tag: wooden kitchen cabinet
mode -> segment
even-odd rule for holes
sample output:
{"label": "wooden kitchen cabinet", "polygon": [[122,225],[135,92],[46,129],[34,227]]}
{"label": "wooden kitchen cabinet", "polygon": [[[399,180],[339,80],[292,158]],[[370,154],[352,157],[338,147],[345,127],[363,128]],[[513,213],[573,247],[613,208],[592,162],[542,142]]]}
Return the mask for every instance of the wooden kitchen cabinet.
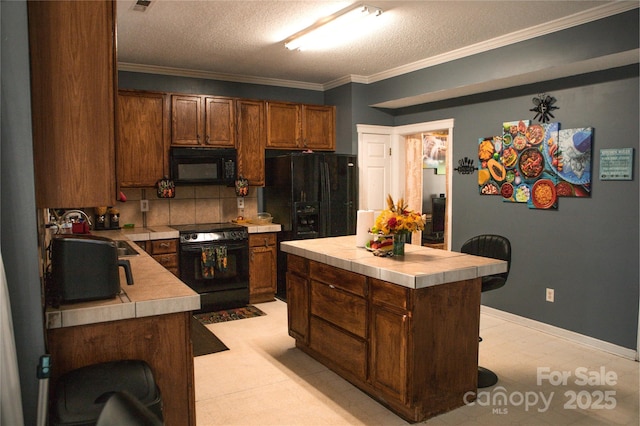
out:
{"label": "wooden kitchen cabinet", "polygon": [[260,303],[274,300],[277,289],[277,242],[275,233],[260,233],[258,234],[249,234],[249,275],[250,303]]}
{"label": "wooden kitchen cabinet", "polygon": [[171,98],[171,144],[177,146],[197,146],[235,148],[235,100],[231,98],[211,96],[173,94]]}
{"label": "wooden kitchen cabinet", "polygon": [[147,242],[146,251],[160,264],[179,278],[179,268],[178,253],[179,239],[165,239],[163,240],[151,240]]}
{"label": "wooden kitchen cabinet", "polygon": [[[151,368],[162,397],[164,422],[168,426],[196,425],[193,356],[190,328],[191,324],[191,312],[180,312],[154,316],[128,319],[47,330],[47,348],[53,364],[50,389],[55,390],[55,383],[64,374],[75,369],[98,363],[118,360],[137,359],[147,362]],[[56,398],[52,393],[51,398]]]}
{"label": "wooden kitchen cabinet", "polygon": [[410,360],[408,356],[410,323],[411,317],[407,307],[409,303],[408,289],[376,279],[370,279],[371,311],[370,334],[371,338],[370,351],[370,378],[372,385],[386,396],[403,404],[407,403],[408,395],[408,373],[410,369]]}
{"label": "wooden kitchen cabinet", "polygon": [[374,398],[400,416],[411,422],[419,422],[462,405],[462,395],[477,387],[477,366],[480,293],[480,279],[465,280],[415,289],[369,277],[326,264],[288,254],[287,261],[287,297],[289,334],[296,339],[296,346]]}
{"label": "wooden kitchen cabinet", "polygon": [[118,95],[117,118],[117,138],[116,147],[118,184],[122,187],[152,187],[164,176],[168,176],[169,136],[169,111],[168,96],[163,93],[138,91],[120,90]]}
{"label": "wooden kitchen cabinet", "polygon": [[264,186],[265,182],[265,146],[266,142],[265,123],[265,105],[264,101],[238,99],[236,102],[236,115],[237,123],[236,127],[237,155],[237,173],[247,179],[250,185],[257,186]]}
{"label": "wooden kitchen cabinet", "polygon": [[115,28],[115,1],[89,1],[79,2],[61,1],[31,2],[27,3],[29,27],[32,117],[36,208],[68,208],[88,206],[114,205],[116,200],[115,138],[115,110],[117,83]]}
{"label": "wooden kitchen cabinet", "polygon": [[309,261],[301,257],[289,254],[287,256],[286,289],[288,310],[288,334],[304,344],[308,344],[309,326],[309,281],[308,277]]}
{"label": "wooden kitchen cabinet", "polygon": [[301,132],[302,126],[301,115],[302,107],[300,104],[279,102],[266,102],[267,139],[266,146],[273,149],[298,149],[302,144],[302,136]]}
{"label": "wooden kitchen cabinet", "polygon": [[329,151],[335,151],[335,106],[309,105],[302,105],[302,148],[307,149]]}
{"label": "wooden kitchen cabinet", "polygon": [[266,148],[292,150],[305,149],[331,151],[335,150],[335,106],[310,105],[282,102],[267,102],[266,107],[267,133]]}

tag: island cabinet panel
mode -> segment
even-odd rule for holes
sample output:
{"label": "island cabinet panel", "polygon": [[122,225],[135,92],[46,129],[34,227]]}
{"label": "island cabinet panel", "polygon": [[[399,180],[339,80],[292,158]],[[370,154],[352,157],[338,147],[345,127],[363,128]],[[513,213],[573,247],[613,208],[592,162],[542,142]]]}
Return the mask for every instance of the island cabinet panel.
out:
{"label": "island cabinet panel", "polygon": [[289,335],[293,337],[299,342],[306,344],[308,343],[309,329],[309,302],[308,279],[289,270],[286,275],[287,297],[287,304],[293,308],[288,310],[288,323]]}
{"label": "island cabinet panel", "polygon": [[362,275],[357,274],[314,261],[309,261],[309,275],[312,279],[323,282],[327,284],[362,297],[366,296],[366,277]]}
{"label": "island cabinet panel", "polygon": [[190,338],[190,312],[177,313],[63,328],[49,329],[47,333],[47,349],[51,355],[52,373],[50,389],[55,389],[55,382],[65,373],[78,368],[97,363],[120,360],[135,359],[146,361],[151,368],[163,400],[163,415],[166,426],[196,425],[195,406],[193,354]]}
{"label": "island cabinet panel", "polygon": [[333,370],[409,422],[418,422],[464,405],[465,393],[477,391],[477,370],[480,303],[480,278],[442,284],[418,289],[410,288],[355,273],[315,261],[289,254],[287,280],[289,332],[296,340],[296,346]]}
{"label": "island cabinet panel", "polygon": [[341,290],[332,285],[328,285],[317,281],[311,280],[311,313],[316,316],[325,320],[357,336],[364,338],[366,337],[366,326],[367,304],[365,299]]}
{"label": "island cabinet panel", "polygon": [[323,358],[331,369],[340,371],[342,374],[360,381],[366,380],[367,357],[366,340],[355,337],[317,317],[312,316],[310,320],[310,332],[309,345],[310,349]]}
{"label": "island cabinet panel", "polygon": [[391,309],[384,305],[372,304],[371,315],[370,378],[372,385],[388,399],[395,400],[402,404],[406,404],[408,400],[408,379],[411,366],[408,355],[409,344],[410,317],[408,312]]}
{"label": "island cabinet panel", "polygon": [[68,208],[88,206],[114,205],[116,199],[115,128],[117,77],[115,31],[116,1],[30,1],[26,3],[28,13],[29,33],[35,196],[36,208]]}

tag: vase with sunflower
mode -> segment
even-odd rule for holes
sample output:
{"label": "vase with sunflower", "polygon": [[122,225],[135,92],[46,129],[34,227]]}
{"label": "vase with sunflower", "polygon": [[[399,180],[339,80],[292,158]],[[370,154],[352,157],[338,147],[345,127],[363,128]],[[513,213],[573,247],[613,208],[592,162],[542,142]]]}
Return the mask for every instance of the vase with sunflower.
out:
{"label": "vase with sunflower", "polygon": [[411,233],[418,231],[422,231],[426,222],[425,217],[418,212],[409,209],[401,197],[396,204],[390,194],[387,199],[387,209],[383,210],[375,220],[374,226],[371,230],[372,233],[376,233],[384,235],[393,235],[394,240],[393,247],[393,252],[394,256],[403,256],[405,243],[410,242]]}

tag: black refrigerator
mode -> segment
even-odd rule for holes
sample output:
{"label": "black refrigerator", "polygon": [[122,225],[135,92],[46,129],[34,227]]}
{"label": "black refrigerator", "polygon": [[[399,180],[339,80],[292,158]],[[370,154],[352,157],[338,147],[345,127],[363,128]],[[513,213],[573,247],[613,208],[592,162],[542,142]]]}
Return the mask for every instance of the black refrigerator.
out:
{"label": "black refrigerator", "polygon": [[[291,153],[266,159],[266,184],[264,190],[264,209],[274,217],[273,222],[281,224],[283,230],[279,234],[278,242],[302,239],[349,235],[355,235],[357,203],[357,157],[352,155],[327,153]],[[285,273],[286,269],[286,255],[278,250],[278,297],[286,299]]]}

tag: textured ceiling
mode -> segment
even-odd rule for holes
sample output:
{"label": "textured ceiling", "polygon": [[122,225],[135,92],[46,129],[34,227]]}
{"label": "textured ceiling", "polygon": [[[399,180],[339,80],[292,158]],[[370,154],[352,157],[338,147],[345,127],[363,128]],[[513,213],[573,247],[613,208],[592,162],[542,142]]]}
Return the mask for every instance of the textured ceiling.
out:
{"label": "textured ceiling", "polygon": [[383,1],[371,0],[366,3],[384,10],[375,29],[337,47],[321,51],[287,51],[282,40],[322,18],[350,5],[354,1],[216,1],[212,0],[190,1],[154,0],[145,12],[133,11],[134,0],[118,0],[117,11],[118,33],[118,60],[122,64],[185,70],[247,78],[270,79],[314,85],[327,85],[345,78],[366,82],[391,72],[401,73],[402,67],[472,47],[478,49],[491,45],[491,41],[515,34],[530,32],[537,35],[557,23],[558,27],[568,19],[587,16],[612,5],[609,1]]}

